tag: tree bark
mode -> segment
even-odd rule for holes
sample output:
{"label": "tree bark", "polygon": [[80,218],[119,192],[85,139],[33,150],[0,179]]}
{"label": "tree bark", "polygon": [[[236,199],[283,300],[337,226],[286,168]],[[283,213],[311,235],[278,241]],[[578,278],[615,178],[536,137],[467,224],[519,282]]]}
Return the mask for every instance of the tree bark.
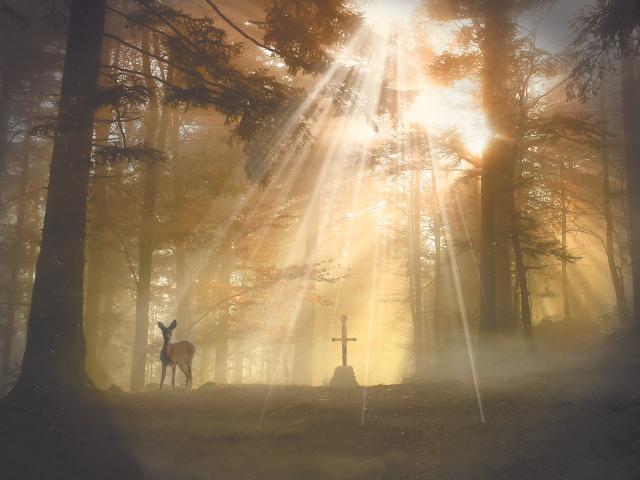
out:
{"label": "tree bark", "polygon": [[496,332],[506,323],[511,323],[513,316],[511,310],[511,282],[509,236],[509,212],[505,211],[509,203],[508,198],[512,193],[512,186],[508,184],[508,173],[509,163],[513,161],[509,145],[510,131],[514,123],[508,95],[508,68],[510,45],[510,39],[513,35],[513,26],[510,18],[512,5],[510,0],[495,0],[485,6],[485,17],[484,40],[481,46],[483,58],[483,66],[481,77],[483,105],[492,135],[483,154],[480,215],[481,219],[481,246],[480,263],[482,287],[480,329],[484,337]]}
{"label": "tree bark", "polygon": [[88,180],[91,163],[93,124],[93,97],[96,91],[104,26],[105,0],[72,0],[56,131],[53,149],[40,253],[37,261],[23,366],[15,391],[46,394],[62,393],[68,390],[84,391],[90,384],[84,368],[85,346],[83,331],[83,296],[84,250]]}

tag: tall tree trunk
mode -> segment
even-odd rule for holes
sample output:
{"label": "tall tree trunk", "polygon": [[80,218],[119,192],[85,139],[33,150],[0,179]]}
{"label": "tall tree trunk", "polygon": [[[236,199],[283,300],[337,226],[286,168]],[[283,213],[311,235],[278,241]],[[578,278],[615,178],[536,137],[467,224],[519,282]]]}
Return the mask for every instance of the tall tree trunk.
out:
{"label": "tall tree trunk", "polygon": [[116,314],[115,307],[116,289],[114,285],[117,281],[117,277],[114,272],[109,271],[106,277],[110,286],[104,290],[104,300],[102,303],[102,310],[100,316],[101,322],[98,324],[96,334],[96,347],[95,358],[98,362],[113,336],[115,328],[115,320]]}
{"label": "tall tree trunk", "polygon": [[570,287],[568,273],[568,261],[567,257],[568,253],[568,243],[567,239],[568,229],[568,218],[569,204],[566,189],[566,159],[563,155],[561,159],[560,173],[561,199],[561,239],[563,256],[561,260],[561,277],[563,297],[563,305],[564,319],[569,321],[572,317],[571,312],[571,304]]}
{"label": "tall tree trunk", "polygon": [[442,317],[441,307],[442,283],[442,221],[441,206],[439,201],[438,178],[438,170],[435,166],[432,170],[432,202],[433,214],[432,219],[433,223],[434,245],[435,243],[434,254],[434,271],[432,287],[433,293],[433,313],[435,344],[441,346],[445,340],[445,327]]}
{"label": "tall tree trunk", "polygon": [[[608,149],[606,143],[607,139],[603,135],[601,149],[602,171],[602,177],[603,211],[605,219],[605,247],[612,284],[616,299],[616,306],[617,314],[624,323],[629,320],[629,314],[624,285],[620,271],[616,263],[615,240],[615,231],[614,220],[611,202],[610,179],[610,159]],[[602,128],[606,128],[607,124],[606,111],[606,92],[605,73],[602,69],[601,74],[600,105],[600,112]]]}
{"label": "tall tree trunk", "polygon": [[26,217],[31,148],[31,137],[26,131],[20,153],[22,158],[19,184],[16,193],[17,200],[14,236],[9,253],[9,290],[6,323],[3,332],[3,343],[2,370],[1,374],[3,389],[6,392],[10,377],[13,354],[12,347],[15,334],[15,325],[18,308],[22,296],[20,288],[20,270],[25,257],[24,232],[26,226],[25,217]]}
{"label": "tall tree trunk", "polygon": [[512,0],[496,0],[485,5],[485,17],[484,40],[482,44],[483,66],[481,77],[483,106],[493,135],[483,154],[480,213],[482,230],[480,263],[481,275],[481,309],[480,328],[484,336],[498,331],[502,324],[512,321],[511,304],[511,284],[508,215],[504,210],[508,204],[508,196],[513,194],[511,186],[507,184],[509,163],[512,159],[509,142],[513,119],[508,96],[508,69],[510,41],[513,35],[513,25],[511,19]]}
{"label": "tall tree trunk", "polygon": [[[623,103],[624,146],[627,180],[628,210],[630,230],[630,251],[633,286],[633,324],[636,329],[640,329],[640,120],[638,83],[637,56],[631,52],[627,52],[624,57],[622,63]],[[634,39],[629,39],[630,44]]]}
{"label": "tall tree trunk", "polygon": [[199,369],[199,383],[202,384],[209,382],[210,380],[209,372],[210,368],[211,344],[207,341],[201,346],[199,346],[201,359]]}
{"label": "tall tree trunk", "polygon": [[521,243],[519,223],[519,213],[515,211],[512,223],[512,233],[511,237],[514,253],[519,294],[520,318],[524,336],[528,340],[532,339],[532,317],[530,303],[530,296],[527,277],[527,268],[525,264]]}
{"label": "tall tree trunk", "polygon": [[104,24],[105,0],[73,0],[71,4],[64,67],[59,105],[56,136],[54,141],[40,253],[37,262],[22,370],[15,391],[20,392],[61,393],[69,389],[84,390],[90,383],[84,369],[85,347],[83,331],[83,288],[86,206],[91,158],[93,126],[93,99],[97,86]]}
{"label": "tall tree trunk", "polygon": [[[228,382],[229,358],[230,322],[229,304],[225,304],[216,312],[217,318],[214,334],[215,341],[214,345],[215,351],[215,364],[214,379],[215,383],[223,384]],[[217,281],[222,285],[228,286],[230,282],[233,250],[227,245],[225,245],[218,260],[220,266],[217,276]]]}
{"label": "tall tree trunk", "polygon": [[229,319],[228,312],[219,312],[219,316],[216,329],[215,346],[215,364],[214,379],[215,383],[223,384],[228,382],[228,364],[229,342]]}
{"label": "tall tree trunk", "polygon": [[[106,267],[104,255],[104,240],[107,220],[107,185],[109,170],[106,163],[97,158],[94,161],[94,174],[91,184],[93,188],[90,197],[88,230],[87,277],[85,321],[85,335],[87,346],[87,371],[94,381],[98,381],[99,371],[97,360],[98,329],[101,318],[101,302],[103,291],[103,280]],[[95,139],[98,148],[108,145],[108,137],[113,117],[111,105],[100,109],[96,114]],[[102,64],[106,65],[110,63],[111,50],[106,44],[102,56]],[[99,82],[105,87],[112,83],[108,77],[102,76]],[[117,65],[118,61],[117,56],[112,64]]]}
{"label": "tall tree trunk", "polygon": [[[177,292],[177,312],[179,337],[188,337],[190,321],[189,302],[190,280],[188,274],[186,255],[186,249],[184,243],[178,238],[175,242],[174,248]],[[179,132],[181,121],[180,111],[175,110],[172,117],[172,122],[171,131],[169,136],[170,150],[172,155],[173,173],[173,208],[179,212],[186,202],[184,179],[184,170],[179,153]],[[173,223],[179,225],[183,225],[179,213],[174,216]],[[181,235],[186,235],[186,232],[181,232]]]}
{"label": "tall tree trunk", "polygon": [[12,63],[6,59],[4,55],[0,52],[1,69],[0,70],[0,181],[6,173],[6,157],[8,144],[9,126],[10,117],[9,112],[9,105],[15,80],[11,75],[15,67]]}
{"label": "tall tree trunk", "polygon": [[[506,203],[510,217],[507,223],[509,227],[511,244],[514,254],[516,289],[519,294],[516,302],[512,302],[513,307],[512,314],[517,320],[516,312],[519,312],[520,327],[526,340],[531,340],[533,336],[532,327],[532,315],[530,301],[530,295],[527,275],[528,271],[522,246],[521,213],[522,200],[516,187],[522,184],[522,165],[523,153],[518,149],[513,149],[513,159],[507,166],[507,182],[511,190]],[[523,126],[526,121],[526,116],[521,108],[518,116],[520,120],[519,125]],[[522,146],[522,137],[518,137],[514,142]],[[522,132],[522,126],[517,131]],[[515,307],[517,302],[517,310]]]}
{"label": "tall tree trunk", "polygon": [[[135,391],[141,390],[144,386],[145,379],[149,321],[149,310],[151,298],[151,283],[156,236],[155,225],[157,193],[161,165],[156,161],[147,161],[146,166],[141,226],[139,237],[138,268],[138,280],[136,292],[136,321],[134,339],[130,390]],[[164,149],[169,122],[170,108],[167,106],[162,109],[162,116],[158,127],[159,111],[159,102],[157,96],[153,95],[150,102],[145,124],[145,143],[150,147],[154,147],[160,150]],[[151,77],[151,65],[150,56],[146,53],[143,58],[143,72],[146,76],[149,89],[155,92],[155,86]],[[142,50],[149,52],[148,33],[144,33]],[[169,65],[167,73],[167,80],[170,85],[173,68]]]}
{"label": "tall tree trunk", "polygon": [[418,377],[424,375],[426,354],[425,341],[425,321],[422,297],[423,289],[422,283],[421,244],[421,192],[420,171],[412,169],[410,173],[409,198],[409,217],[408,221],[409,255],[410,299],[412,314],[414,358],[414,374]]}
{"label": "tall tree trunk", "polygon": [[244,349],[246,348],[245,341],[237,339],[234,343],[233,362],[233,384],[242,384],[244,376],[244,369],[245,357],[246,357]]}
{"label": "tall tree trunk", "polygon": [[[294,330],[295,341],[294,348],[294,358],[291,375],[293,383],[297,385],[311,385],[313,378],[313,358],[316,312],[316,303],[307,299],[303,299]],[[311,203],[308,207],[310,212],[306,221],[305,261],[309,269],[313,267],[316,259],[318,236],[318,224],[320,220],[319,199],[313,197],[312,193]],[[308,280],[311,286],[312,280]]]}

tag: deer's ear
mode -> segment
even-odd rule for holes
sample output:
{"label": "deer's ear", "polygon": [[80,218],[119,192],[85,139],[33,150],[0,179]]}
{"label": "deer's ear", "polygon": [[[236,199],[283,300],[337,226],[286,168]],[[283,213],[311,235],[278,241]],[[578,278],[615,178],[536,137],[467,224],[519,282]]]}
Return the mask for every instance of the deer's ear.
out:
{"label": "deer's ear", "polygon": [[173,330],[174,329],[176,328],[177,324],[177,320],[174,319],[172,323],[170,324],[169,328]]}
{"label": "deer's ear", "polygon": [[162,322],[158,321],[157,320],[157,325],[161,330],[165,328],[164,324]]}

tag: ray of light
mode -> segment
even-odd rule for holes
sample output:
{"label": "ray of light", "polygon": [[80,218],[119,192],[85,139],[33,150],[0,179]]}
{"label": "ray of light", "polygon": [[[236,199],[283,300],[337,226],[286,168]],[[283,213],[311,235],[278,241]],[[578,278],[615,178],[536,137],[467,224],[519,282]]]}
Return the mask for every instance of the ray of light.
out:
{"label": "ray of light", "polygon": [[[451,262],[455,293],[461,319],[469,364],[472,376],[478,411],[481,423],[486,423],[481,391],[479,375],[477,369],[469,325],[464,292],[460,278],[460,272],[456,254],[454,254],[449,256]],[[433,193],[439,197],[438,202],[445,226],[449,224],[447,208],[444,201],[442,189],[438,189]],[[431,155],[432,177],[437,178],[439,170],[437,156]],[[447,244],[452,248],[454,244],[449,227],[444,229]]]}
{"label": "ray of light", "polygon": [[[292,185],[299,176],[302,168],[298,152],[290,151],[287,156],[279,161],[275,159],[276,170],[272,172],[273,178],[266,188],[258,185],[252,185],[249,192],[244,199],[239,200],[220,230],[219,236],[220,242],[211,242],[198,266],[191,276],[191,287],[202,270],[206,268],[221,243],[227,239],[234,221],[241,216],[251,216],[266,205],[277,204],[289,195]],[[271,147],[265,150],[270,151],[278,150],[278,146],[290,136],[301,120],[317,107],[317,103],[330,83],[343,81],[347,73],[340,63],[336,62],[317,80],[301,104],[292,112],[286,115],[286,120],[271,143]],[[344,49],[344,55],[348,58],[355,58],[368,39],[368,31],[363,28],[356,31]],[[272,227],[269,223],[261,232],[261,238],[266,237]],[[323,123],[323,114],[326,121],[326,109],[320,109],[321,120],[316,121],[316,126]],[[189,291],[188,287],[178,295],[184,295]],[[272,195],[277,190],[275,200]],[[234,180],[227,180],[226,184]]]}
{"label": "ray of light", "polygon": [[[314,206],[320,202],[320,197],[326,185],[330,185],[327,197],[329,201],[328,209],[331,210],[338,196],[337,189],[341,187],[343,178],[349,171],[349,159],[352,153],[358,145],[349,134],[348,123],[353,121],[354,117],[361,116],[365,118],[371,118],[378,103],[376,95],[380,93],[384,72],[384,64],[386,39],[381,45],[383,55],[379,55],[381,50],[376,48],[377,58],[371,59],[371,63],[366,74],[361,74],[354,89],[357,92],[365,91],[370,99],[363,105],[359,102],[354,102],[353,108],[348,114],[338,120],[339,127],[339,134],[334,136],[327,145],[323,145],[327,152],[319,156],[320,170],[314,181],[309,199],[301,221],[295,234],[293,245],[298,247],[290,248],[289,262],[301,251],[304,244],[308,222],[319,221]],[[286,334],[283,338],[283,345],[291,340],[304,300],[304,295],[312,279],[306,275],[295,299],[295,306],[287,322]],[[285,300],[291,302],[290,296],[284,298],[284,289],[279,289],[266,317],[267,322],[272,322],[281,309],[280,303]],[[273,383],[268,389],[261,411],[258,426],[262,427],[273,391]],[[356,163],[358,172],[365,166],[364,157],[362,155]],[[305,252],[307,260],[315,258],[317,252]],[[363,175],[357,175],[357,181],[362,183]],[[324,228],[329,220],[325,218],[321,223]],[[279,349],[280,354],[284,354],[284,347]],[[356,192],[361,190],[358,185]]]}

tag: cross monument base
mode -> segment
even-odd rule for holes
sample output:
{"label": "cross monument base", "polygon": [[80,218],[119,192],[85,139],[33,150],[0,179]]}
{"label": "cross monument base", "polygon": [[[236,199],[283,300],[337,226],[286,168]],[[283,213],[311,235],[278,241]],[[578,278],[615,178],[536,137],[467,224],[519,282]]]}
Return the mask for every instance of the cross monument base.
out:
{"label": "cross monument base", "polygon": [[335,370],[332,378],[330,384],[331,388],[351,388],[359,386],[356,380],[354,372],[353,367],[349,366],[338,366]]}

